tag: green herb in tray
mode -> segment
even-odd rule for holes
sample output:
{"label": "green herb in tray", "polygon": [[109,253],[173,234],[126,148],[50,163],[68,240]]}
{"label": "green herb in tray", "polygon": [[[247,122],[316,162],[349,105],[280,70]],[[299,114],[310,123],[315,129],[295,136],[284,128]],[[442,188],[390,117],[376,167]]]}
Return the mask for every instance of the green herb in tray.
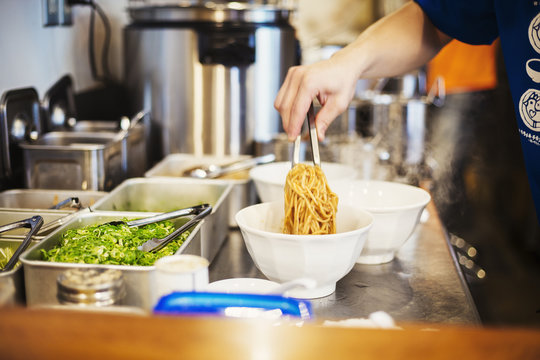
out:
{"label": "green herb in tray", "polygon": [[49,250],[41,250],[44,260],[52,262],[84,263],[91,264],[137,265],[144,266],[151,266],[158,259],[164,256],[173,255],[189,235],[190,231],[186,231],[159,251],[155,253],[141,251],[137,247],[153,238],[162,238],[173,232],[175,228],[171,221],[163,221],[141,227],[129,227],[125,224],[117,225],[97,225],[68,230],[63,234],[60,243],[55,247]]}

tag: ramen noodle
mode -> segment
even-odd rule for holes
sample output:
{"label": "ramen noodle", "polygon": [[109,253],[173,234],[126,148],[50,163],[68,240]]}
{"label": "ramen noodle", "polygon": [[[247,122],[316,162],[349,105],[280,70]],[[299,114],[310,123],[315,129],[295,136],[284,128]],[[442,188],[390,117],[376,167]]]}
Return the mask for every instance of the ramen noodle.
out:
{"label": "ramen noodle", "polygon": [[320,167],[304,164],[296,165],[288,172],[285,187],[285,213],[283,229],[283,233],[300,235],[315,234],[332,234],[336,233],[336,215],[338,202],[338,198],[336,194],[332,192],[327,183],[326,176]]}

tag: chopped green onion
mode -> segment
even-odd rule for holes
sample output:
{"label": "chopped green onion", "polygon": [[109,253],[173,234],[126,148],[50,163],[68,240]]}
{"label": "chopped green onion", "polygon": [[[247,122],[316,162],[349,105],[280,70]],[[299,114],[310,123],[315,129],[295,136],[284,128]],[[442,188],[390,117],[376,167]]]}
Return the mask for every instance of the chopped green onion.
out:
{"label": "chopped green onion", "polygon": [[164,221],[140,227],[129,227],[125,224],[117,225],[108,224],[88,226],[81,228],[67,230],[62,236],[61,240],[57,246],[49,250],[40,250],[44,260],[51,262],[98,264],[127,265],[150,266],[154,264],[156,260],[162,257],[175,254],[189,235],[189,230],[183,233],[176,239],[172,241],[159,251],[154,253],[141,251],[138,247],[152,238],[162,238],[173,232],[175,228],[171,221]]}

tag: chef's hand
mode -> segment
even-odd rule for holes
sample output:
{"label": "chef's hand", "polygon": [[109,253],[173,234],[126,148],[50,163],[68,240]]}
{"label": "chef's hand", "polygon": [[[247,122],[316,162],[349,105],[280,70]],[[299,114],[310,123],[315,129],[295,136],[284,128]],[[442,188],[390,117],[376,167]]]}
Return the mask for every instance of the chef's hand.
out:
{"label": "chef's hand", "polygon": [[436,28],[431,21],[416,2],[409,1],[397,11],[379,20],[361,33],[357,39],[336,53],[329,59],[312,65],[294,67],[290,69],[275,101],[275,107],[281,114],[284,128],[291,141],[299,134],[306,115],[313,99],[317,97],[322,106],[316,117],[316,124],[319,137],[322,140],[327,129],[331,122],[346,109],[353,96],[356,83],[359,78],[374,79],[399,75],[420,67],[432,58],[451,38]]}
{"label": "chef's hand", "polygon": [[311,103],[316,97],[322,106],[315,118],[319,139],[323,140],[326,131],[331,122],[345,110],[352,99],[354,94],[357,78],[349,69],[345,60],[338,56],[310,65],[293,67],[289,69],[285,80],[277,95],[274,105],[281,115],[284,129],[288,135],[289,140],[294,140],[300,132]]}

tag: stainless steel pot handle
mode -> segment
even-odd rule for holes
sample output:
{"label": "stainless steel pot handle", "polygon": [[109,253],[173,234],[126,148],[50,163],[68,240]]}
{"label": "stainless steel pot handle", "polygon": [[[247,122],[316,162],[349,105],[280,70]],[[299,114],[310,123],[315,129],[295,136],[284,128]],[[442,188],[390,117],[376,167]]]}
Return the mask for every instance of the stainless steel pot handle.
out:
{"label": "stainless steel pot handle", "polygon": [[440,107],[444,105],[446,95],[445,82],[444,78],[441,76],[435,77],[435,79],[426,97],[426,102],[429,104],[433,104],[438,107]]}

